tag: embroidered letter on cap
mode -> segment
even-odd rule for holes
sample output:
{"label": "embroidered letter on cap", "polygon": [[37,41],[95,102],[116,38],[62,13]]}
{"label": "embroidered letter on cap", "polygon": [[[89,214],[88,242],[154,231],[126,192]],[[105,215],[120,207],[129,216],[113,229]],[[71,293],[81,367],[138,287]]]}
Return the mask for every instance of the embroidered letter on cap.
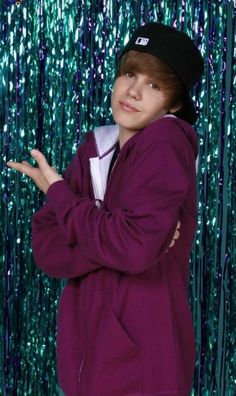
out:
{"label": "embroidered letter on cap", "polygon": [[142,46],[146,46],[148,44],[149,38],[140,37],[139,36],[136,40],[135,44],[142,45]]}

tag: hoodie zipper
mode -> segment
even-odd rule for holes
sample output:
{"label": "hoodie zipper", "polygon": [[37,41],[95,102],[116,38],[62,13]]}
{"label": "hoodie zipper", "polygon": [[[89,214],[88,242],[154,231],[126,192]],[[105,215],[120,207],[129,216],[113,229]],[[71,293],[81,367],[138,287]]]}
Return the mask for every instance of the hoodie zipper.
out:
{"label": "hoodie zipper", "polygon": [[86,356],[87,342],[87,331],[86,329],[86,333],[84,346],[82,358],[79,369],[78,380],[78,386],[80,390],[81,378],[83,370],[83,366],[85,361]]}
{"label": "hoodie zipper", "polygon": [[78,390],[80,393],[81,389],[81,378],[83,371],[83,367],[85,359],[85,348],[84,351],[83,356],[82,358],[79,369],[78,382]]}
{"label": "hoodie zipper", "polygon": [[119,168],[118,166],[121,161],[121,159],[124,159],[124,155],[123,151],[121,152],[122,149],[121,149],[117,157],[115,162],[114,163],[110,173],[109,178],[108,178],[106,187],[104,196],[103,201],[105,201],[106,197],[107,196],[112,184],[112,180],[114,179],[117,172],[117,168],[118,170]]}
{"label": "hoodie zipper", "polygon": [[81,374],[84,362],[84,357],[83,357],[80,365],[79,372],[79,379],[78,380],[80,385],[81,375]]}

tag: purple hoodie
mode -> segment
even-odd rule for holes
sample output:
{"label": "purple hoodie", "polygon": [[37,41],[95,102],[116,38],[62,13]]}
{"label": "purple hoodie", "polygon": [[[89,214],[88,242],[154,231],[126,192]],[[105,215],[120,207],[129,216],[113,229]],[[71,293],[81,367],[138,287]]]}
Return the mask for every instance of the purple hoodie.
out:
{"label": "purple hoodie", "polygon": [[[198,148],[196,131],[187,123],[177,118],[163,117],[131,137],[122,147],[116,163],[106,185],[104,198],[98,204],[91,175],[91,163],[95,160],[110,159],[114,148],[114,141],[105,145],[104,152],[98,151],[99,132],[88,132],[64,175],[65,180],[56,182],[49,187],[46,205],[34,214],[32,224],[33,252],[37,265],[50,276],[69,279],[60,299],[58,319],[57,350],[57,363],[59,382],[66,396],[189,396],[195,365],[195,350],[194,331],[188,299],[189,258],[197,224],[197,204],[195,163]],[[169,248],[178,220],[181,222],[180,235],[173,248]]]}

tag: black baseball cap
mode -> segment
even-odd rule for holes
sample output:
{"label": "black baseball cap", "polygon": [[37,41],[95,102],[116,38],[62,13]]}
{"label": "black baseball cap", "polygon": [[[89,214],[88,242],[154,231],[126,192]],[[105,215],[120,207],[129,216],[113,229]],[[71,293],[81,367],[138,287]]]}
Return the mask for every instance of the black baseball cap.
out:
{"label": "black baseball cap", "polygon": [[186,94],[184,100],[182,109],[174,114],[193,125],[197,121],[197,116],[194,103],[189,93],[189,92],[199,80],[204,70],[204,62],[200,52],[191,38],[187,34],[176,29],[170,26],[154,22],[151,22],[136,29],[127,44],[120,53],[120,58],[127,52],[132,50],[152,54],[168,64],[175,72],[183,84],[186,90]]}

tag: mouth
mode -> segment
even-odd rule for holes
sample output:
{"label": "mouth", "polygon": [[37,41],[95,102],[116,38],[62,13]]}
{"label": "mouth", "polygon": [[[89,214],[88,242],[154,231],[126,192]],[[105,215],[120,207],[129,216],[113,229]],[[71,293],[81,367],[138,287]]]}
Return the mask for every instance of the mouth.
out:
{"label": "mouth", "polygon": [[127,112],[138,112],[140,111],[128,103],[127,102],[119,101],[119,103],[122,109],[126,111]]}

